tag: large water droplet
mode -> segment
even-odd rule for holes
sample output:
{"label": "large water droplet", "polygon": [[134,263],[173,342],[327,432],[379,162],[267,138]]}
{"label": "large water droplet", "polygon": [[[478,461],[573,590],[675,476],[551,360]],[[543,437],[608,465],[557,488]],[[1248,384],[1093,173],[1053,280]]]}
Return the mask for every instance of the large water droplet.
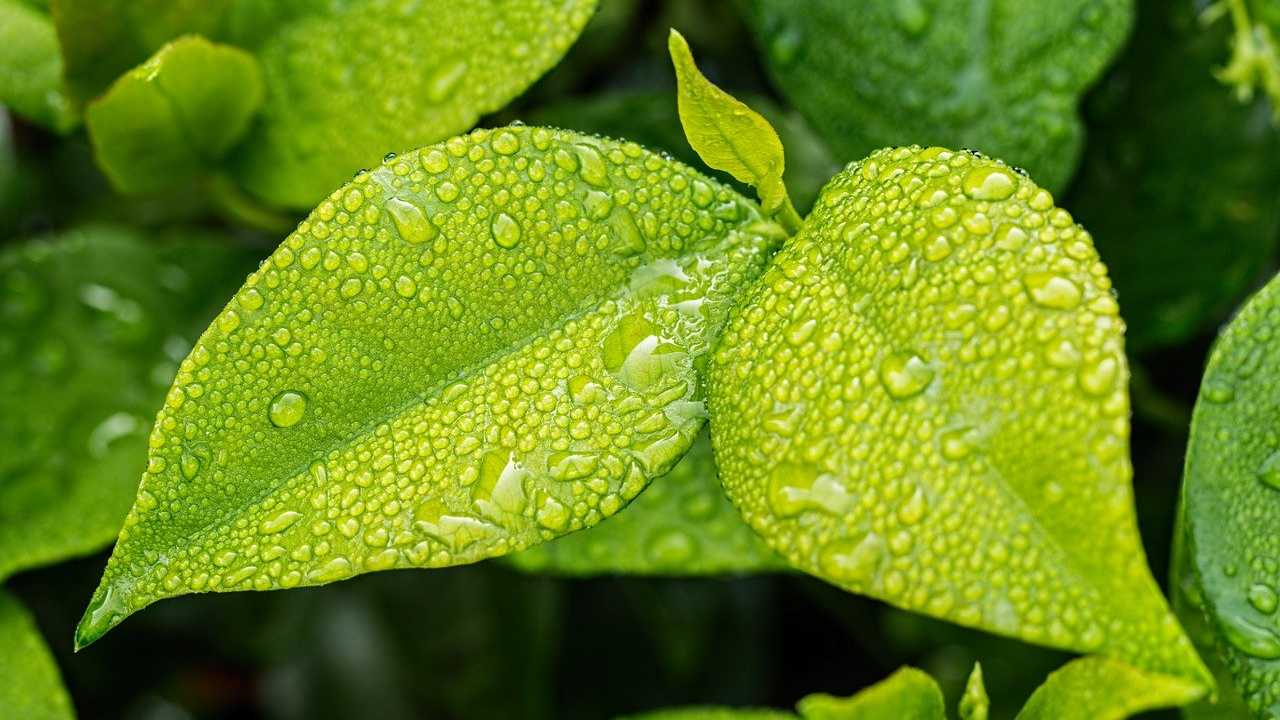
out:
{"label": "large water droplet", "polygon": [[415,205],[399,198],[392,198],[387,201],[385,206],[392,218],[395,226],[402,238],[411,243],[418,244],[431,239],[437,235],[437,228],[428,220],[422,210]]}
{"label": "large water droplet", "polygon": [[797,515],[807,510],[816,510],[835,515],[842,515],[850,509],[854,499],[835,475],[820,472],[816,467],[803,463],[783,462],[776,465],[769,477],[768,496],[769,505],[777,515],[786,517]]}
{"label": "large water droplet", "polygon": [[838,582],[864,585],[873,579],[886,552],[886,543],[873,531],[858,539],[840,539],[829,543],[822,548],[819,557],[819,564],[824,573]]}
{"label": "large water droplet", "polygon": [[1280,639],[1273,630],[1237,616],[1229,614],[1219,615],[1219,626],[1227,641],[1237,649],[1249,656],[1261,659],[1280,659]]}
{"label": "large water droplet", "polygon": [[1023,278],[1024,284],[1030,296],[1035,303],[1047,308],[1061,310],[1069,310],[1074,308],[1080,303],[1082,295],[1079,287],[1070,279],[1048,272],[1036,272],[1027,274]]}
{"label": "large water droplet", "polygon": [[1273,489],[1280,490],[1280,449],[1274,451],[1262,462],[1257,471],[1258,480],[1264,485]]}
{"label": "large water droplet", "polygon": [[1249,603],[1259,612],[1268,615],[1272,614],[1276,611],[1279,600],[1275,591],[1271,586],[1261,583],[1256,583],[1250,587],[1247,596]]}
{"label": "large water droplet", "polygon": [[506,249],[514,248],[519,243],[521,236],[521,228],[517,221],[505,212],[499,212],[494,218],[491,224],[491,232],[494,242],[499,246]]}
{"label": "large water droplet", "polygon": [[892,396],[899,399],[909,398],[922,392],[933,380],[935,373],[920,356],[912,353],[896,353],[886,356],[879,366],[879,377],[887,392]]}
{"label": "large water droplet", "polygon": [[269,407],[269,418],[271,423],[277,427],[285,428],[297,424],[302,418],[306,410],[307,400],[306,396],[299,392],[291,390],[279,392],[272,400]]}
{"label": "large water droplet", "polygon": [[996,201],[1005,199],[1011,196],[1017,187],[1013,176],[1001,168],[988,166],[977,166],[967,172],[962,181],[962,188],[966,195],[974,199]]}

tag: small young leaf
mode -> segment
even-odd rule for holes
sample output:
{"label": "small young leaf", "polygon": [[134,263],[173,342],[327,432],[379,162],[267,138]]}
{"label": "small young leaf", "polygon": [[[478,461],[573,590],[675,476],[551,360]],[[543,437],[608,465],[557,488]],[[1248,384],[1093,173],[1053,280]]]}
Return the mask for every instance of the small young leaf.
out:
{"label": "small young leaf", "polygon": [[154,244],[127,230],[88,226],[59,237],[13,245],[0,252],[0,579],[23,569],[98,550],[117,535],[136,489],[146,459],[146,433],[179,361],[219,306],[218,300],[237,287],[254,264],[252,255],[232,247],[224,238],[190,234]]}
{"label": "small young leaf", "polygon": [[1240,693],[1254,713],[1273,714],[1280,710],[1280,633],[1275,628],[1280,575],[1274,563],[1280,544],[1274,529],[1280,520],[1280,446],[1274,429],[1280,421],[1280,356],[1276,349],[1280,330],[1280,280],[1274,279],[1248,301],[1220,335],[1207,364],[1193,418],[1187,452],[1182,500],[1183,563],[1177,583],[1206,617],[1216,639],[1217,650]]}
{"label": "small young leaf", "polygon": [[65,133],[72,129],[78,121],[74,105],[64,91],[62,75],[63,65],[55,32],[49,17],[40,10],[19,0],[0,0],[0,104],[21,116],[57,132]]}
{"label": "small young leaf", "polygon": [[27,720],[73,720],[75,714],[69,697],[62,683],[54,659],[29,614],[12,596],[0,590],[0,717]]}
{"label": "small young leaf", "polygon": [[791,205],[783,182],[784,154],[782,144],[772,126],[760,115],[706,79],[697,68],[687,43],[674,28],[669,35],[668,45],[677,80],[678,113],[689,143],[708,166],[727,172],[739,181],[757,188],[764,210],[769,213],[782,212],[784,218],[798,226],[799,219]]}
{"label": "small young leaf", "polygon": [[985,687],[981,665],[976,662],[967,681],[958,709],[961,720],[988,720],[989,714],[989,699]]}
{"label": "small young leaf", "polygon": [[1126,38],[1133,16],[1131,0],[1056,0],[1052,2],[980,2],[976,0],[927,3],[910,0],[810,0],[749,0],[747,19],[764,52],[767,68],[781,89],[824,135],[840,160],[853,160],[883,146],[916,143],[975,147],[1026,168],[1053,192],[1065,188],[1076,164],[1084,132],[1076,113],[1077,98],[1101,73]]}
{"label": "small young leaf", "polygon": [[512,564],[524,570],[569,575],[593,575],[611,573],[666,575],[706,575],[781,570],[787,567],[744,522],[725,496],[717,475],[709,436],[704,432],[670,472],[654,481],[647,490],[622,512],[594,527],[534,547],[510,557]]}
{"label": "small young leaf", "polygon": [[735,419],[711,424],[716,456],[725,489],[751,526],[795,566],[848,589],[937,617],[1046,645],[1117,656],[1145,669],[1210,682],[1206,671],[1174,619],[1146,566],[1133,514],[1123,324],[1089,235],[1037,185],[1000,162],[940,148],[880,150],[832,179],[803,227],[735,307],[709,370],[712,416]]}
{"label": "small young leaf", "polygon": [[1199,684],[1180,678],[1143,672],[1123,662],[1103,657],[1085,657],[1070,662],[1055,672],[1037,689],[1017,716],[1017,720],[1121,720],[1135,714],[1161,708],[1181,706],[1204,695],[1204,688]]}
{"label": "small young leaf", "polygon": [[847,698],[839,698],[824,694],[813,694],[802,699],[797,705],[798,714],[806,720],[946,720],[944,698],[936,682],[926,673],[911,667],[903,667],[886,679]]}
{"label": "small young leaf", "polygon": [[665,709],[622,717],[616,720],[797,720],[797,716],[790,712],[765,708],[739,708],[708,706],[693,706],[687,707]]}
{"label": "small young leaf", "polygon": [[635,146],[544,128],[513,127],[474,133],[395,158],[332,193],[254,274],[184,359],[150,441],[151,457],[135,504],[77,636],[82,646],[149,602],[185,593],[318,585],[376,569],[457,565],[503,554],[594,524],[618,510],[687,452],[705,418],[697,371],[737,290],[759,272],[783,232],[762,219],[755,204],[678,163]]}
{"label": "small young leaf", "polygon": [[237,48],[215,44],[197,36],[186,36],[169,43],[142,65],[121,77],[105,94],[90,104],[86,111],[86,124],[99,164],[118,191],[129,193],[155,192],[210,171],[247,130],[250,120],[263,101],[262,72],[253,56]]}
{"label": "small young leaf", "polygon": [[115,73],[139,63],[166,41],[190,32],[253,51],[261,64],[267,91],[262,111],[230,164],[237,181],[267,203],[291,207],[311,206],[360,168],[374,165],[387,153],[443,140],[474,125],[479,117],[504,105],[559,61],[595,11],[597,0],[514,0],[498,3],[470,0],[442,2],[379,1],[272,3],[242,0],[172,4],[155,0],[57,0],[54,17],[68,60],[68,75],[90,90],[102,82],[100,63],[123,64]]}
{"label": "small young leaf", "polygon": [[1280,123],[1280,4],[1270,0],[1219,0],[1208,11],[1209,17],[1219,14],[1229,15],[1233,31],[1231,45],[1231,59],[1217,74],[1221,81],[1235,88],[1237,96],[1243,103],[1252,100],[1255,91],[1260,90],[1271,99],[1275,119]]}

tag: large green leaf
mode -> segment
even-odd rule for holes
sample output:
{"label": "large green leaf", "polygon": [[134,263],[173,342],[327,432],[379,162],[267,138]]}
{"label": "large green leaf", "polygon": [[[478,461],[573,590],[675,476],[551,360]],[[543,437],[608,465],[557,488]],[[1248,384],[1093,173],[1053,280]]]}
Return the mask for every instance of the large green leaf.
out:
{"label": "large green leaf", "polygon": [[782,90],[826,138],[841,160],[854,160],[879,147],[911,143],[974,147],[1026,168],[1052,191],[1064,188],[1075,166],[1084,132],[1075,111],[1079,96],[1099,75],[1125,39],[1131,20],[1131,0],[1061,0],[1054,2],[1027,2],[1023,0],[958,0],[938,3],[919,0],[817,0],[801,3],[784,0],[747,0],[748,21],[765,53],[768,69]]}
{"label": "large green leaf", "polygon": [[709,398],[713,416],[712,435],[724,488],[752,527],[794,565],[851,591],[872,595],[898,606],[1037,643],[1118,657],[1146,669],[1209,683],[1206,671],[1176,622],[1146,567],[1132,507],[1127,380],[1122,320],[1088,233],[1033,182],[1001,163],[967,153],[912,147],[879,151],[833,178],[801,230],[736,306],[711,366]]}
{"label": "large green leaf", "polygon": [[610,573],[670,575],[696,575],[780,570],[787,567],[742,520],[725,495],[717,476],[709,437],[704,433],[670,472],[653,482],[650,487],[621,513],[592,528],[532,548],[510,557],[512,564],[524,570],[571,575],[592,575]]}
{"label": "large green leaf", "polygon": [[1280,340],[1280,281],[1273,280],[1243,307],[1219,338],[1208,363],[1194,413],[1187,455],[1182,499],[1183,543],[1182,590],[1206,616],[1219,654],[1248,706],[1260,717],[1280,713],[1280,633],[1276,626],[1280,571],[1275,562],[1280,544],[1274,529],[1280,518],[1280,441],[1276,430],[1280,417],[1280,355],[1275,351]]}
{"label": "large green leaf", "polygon": [[262,65],[267,94],[259,119],[238,149],[232,168],[239,181],[262,199],[278,205],[304,207],[313,204],[358,169],[375,165],[384,154],[442,140],[472,126],[480,116],[509,102],[561,58],[591,16],[597,0],[537,0],[433,2],[414,0],[297,0],[287,3],[262,3],[255,0],[220,0],[211,3],[116,0],[55,0],[54,17],[67,56],[68,76],[90,95],[103,86],[103,66],[116,66],[115,74],[138,63],[166,41],[183,33],[197,33],[254,51]]}
{"label": "large green leaf", "polygon": [[196,177],[214,167],[247,130],[250,119],[263,100],[262,72],[253,56],[240,49],[211,43],[200,36],[185,36],[165,45],[149,61],[120,77],[103,96],[88,105],[85,123],[95,147],[98,163],[117,189],[130,194],[156,192]]}
{"label": "large green leaf", "polygon": [[1034,693],[1017,716],[1018,720],[1123,720],[1131,715],[1159,708],[1181,706],[1203,695],[1204,689],[1195,683],[1179,678],[1142,672],[1125,663],[1110,658],[1088,657],[1072,661],[1050,675]]}
{"label": "large green leaf", "polygon": [[156,244],[122,228],[88,227],[61,236],[8,247],[0,256],[0,579],[18,570],[94,551],[109,543],[118,532],[135,492],[146,457],[146,433],[178,365],[199,332],[216,311],[216,302],[234,289],[254,265],[249,254],[229,246],[226,239],[193,232]]}
{"label": "large green leaf", "polygon": [[[1223,319],[1259,277],[1280,236],[1280,133],[1267,122],[1265,102],[1244,106],[1224,100],[1222,88],[1209,72],[1217,61],[1225,28],[1207,32],[1197,20],[1191,3],[1148,0],[1140,4],[1134,42],[1086,107],[1092,127],[1083,164],[1066,205],[1093,232],[1101,258],[1106,262],[1124,307],[1130,348],[1139,349],[1177,343]],[[1170,152],[1173,147],[1195,148],[1195,152]]]}
{"label": "large green leaf", "polygon": [[0,103],[21,116],[59,132],[69,131],[78,120],[73,103],[64,91],[62,74],[63,64],[54,28],[47,14],[19,0],[0,0]]}
{"label": "large green leaf", "polygon": [[283,243],[207,330],[180,368],[151,438],[150,466],[100,586],[77,634],[82,645],[156,599],[192,592],[308,586],[391,567],[441,567],[502,555],[595,523],[617,511],[686,453],[705,417],[697,370],[737,289],[760,271],[781,232],[750,201],[680,165],[635,146],[541,128],[513,127],[474,133],[395,158],[334,192]]}
{"label": "large green leaf", "polygon": [[54,659],[29,614],[13,597],[0,590],[0,717],[27,720],[71,720],[75,715],[71,702],[61,681]]}

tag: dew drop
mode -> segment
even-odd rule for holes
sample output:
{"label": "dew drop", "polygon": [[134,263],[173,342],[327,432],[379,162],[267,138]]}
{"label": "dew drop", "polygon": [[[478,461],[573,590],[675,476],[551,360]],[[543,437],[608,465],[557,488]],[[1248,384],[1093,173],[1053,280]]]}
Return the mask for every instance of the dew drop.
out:
{"label": "dew drop", "polygon": [[1237,649],[1249,656],[1261,659],[1280,659],[1280,639],[1274,631],[1245,619],[1234,615],[1224,613],[1219,616],[1219,627],[1229,643]]}
{"label": "dew drop", "polygon": [[819,564],[823,572],[838,582],[864,584],[873,578],[886,552],[886,544],[876,533],[872,532],[857,540],[849,539],[836,540],[825,545],[820,552]]}
{"label": "dew drop", "polygon": [[886,356],[879,366],[879,377],[886,391],[896,399],[905,399],[917,395],[925,389],[933,380],[935,373],[920,356],[910,353],[896,353]]}
{"label": "dew drop", "polygon": [[608,177],[605,163],[599,152],[591,146],[579,144],[574,147],[578,160],[580,174],[584,181],[591,185],[598,187],[605,187],[608,183]]}
{"label": "dew drop", "polygon": [[514,134],[508,131],[500,131],[494,138],[491,144],[494,151],[501,155],[511,155],[518,151],[520,147],[520,141]]}
{"label": "dew drop", "polygon": [[419,244],[435,237],[437,233],[435,226],[428,220],[420,208],[400,198],[391,198],[386,203],[385,207],[391,216],[397,231],[403,239],[412,244]]}
{"label": "dew drop", "polygon": [[690,561],[696,553],[696,540],[687,533],[679,529],[671,528],[656,532],[647,542],[645,548],[645,553],[649,560],[657,564],[667,566],[679,566]]}
{"label": "dew drop", "polygon": [[1070,279],[1048,272],[1029,273],[1023,277],[1023,282],[1030,296],[1035,303],[1046,308],[1061,310],[1069,310],[1075,308],[1080,302],[1082,297],[1080,288]]}
{"label": "dew drop", "polygon": [[1277,610],[1278,600],[1277,594],[1273,588],[1266,584],[1260,583],[1256,583],[1249,588],[1247,595],[1249,603],[1259,612],[1267,615],[1271,615]]}
{"label": "dew drop", "polygon": [[967,172],[962,181],[962,188],[965,194],[974,199],[996,201],[1007,199],[1014,193],[1016,186],[1015,179],[1001,168],[988,166],[977,166]]}
{"label": "dew drop", "polygon": [[490,229],[493,240],[499,246],[506,249],[514,248],[519,243],[521,236],[521,228],[517,221],[505,212],[499,212],[492,221]]}
{"label": "dew drop", "polygon": [[302,418],[306,409],[307,400],[306,396],[299,392],[291,390],[286,390],[278,394],[272,399],[269,409],[269,418],[272,424],[278,427],[285,428],[297,424]]}
{"label": "dew drop", "polygon": [[1258,480],[1264,485],[1273,489],[1280,490],[1280,450],[1276,450],[1267,457],[1258,468],[1257,473]]}

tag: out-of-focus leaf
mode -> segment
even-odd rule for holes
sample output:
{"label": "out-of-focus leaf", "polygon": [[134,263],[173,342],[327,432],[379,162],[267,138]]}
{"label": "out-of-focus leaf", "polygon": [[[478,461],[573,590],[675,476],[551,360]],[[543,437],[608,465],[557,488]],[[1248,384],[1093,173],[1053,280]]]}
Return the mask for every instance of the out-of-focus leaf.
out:
{"label": "out-of-focus leaf", "polygon": [[1053,2],[962,0],[935,2],[920,0],[812,0],[748,0],[748,20],[765,55],[768,70],[783,91],[825,137],[841,161],[857,160],[876,148],[913,143],[976,148],[1028,169],[1041,185],[1055,192],[1064,187],[1075,168],[1084,134],[1077,113],[1077,98],[1100,74],[1123,43],[1131,23],[1131,0],[1057,0]]}
{"label": "out-of-focus leaf", "polygon": [[1073,661],[1051,674],[1042,686],[1036,690],[1018,715],[1018,720],[1122,720],[1134,714],[1166,707],[1176,707],[1193,701],[1204,694],[1204,688],[1196,683],[1172,676],[1147,673],[1115,659],[1087,656]]}
{"label": "out-of-focus leaf", "polygon": [[412,0],[299,0],[289,3],[263,3],[252,0],[185,1],[175,4],[128,0],[58,0],[53,14],[68,58],[69,74],[92,88],[100,85],[99,65],[130,57],[125,67],[136,65],[164,42],[183,33],[196,33],[253,51],[262,65],[267,94],[260,116],[236,151],[232,170],[243,185],[266,202],[293,208],[314,204],[358,169],[376,164],[385,154],[436,142],[471,127],[481,115],[496,110],[527,87],[562,57],[594,12],[596,0],[538,0],[435,2]]}
{"label": "out-of-focus leaf", "polygon": [[704,433],[669,473],[653,481],[648,489],[623,511],[596,526],[532,548],[510,557],[512,564],[524,570],[570,575],[591,575],[613,573],[670,575],[698,575],[780,570],[787,567],[742,520],[725,495],[717,477],[709,437]]}
{"label": "out-of-focus leaf", "polygon": [[[573,98],[542,106],[522,115],[529,124],[554,126],[634,141],[647,147],[666,151],[682,161],[696,165],[701,161],[689,146],[679,121],[674,90],[630,90],[608,92]],[[783,179],[798,210],[803,213],[808,211],[821,188],[840,168],[823,142],[799,113],[783,109],[763,95],[744,94],[745,103],[755,109],[776,129],[785,149],[787,158]],[[728,174],[716,173],[729,181]]]}
{"label": "out-of-focus leaf", "polygon": [[1280,279],[1274,279],[1249,301],[1220,335],[1208,362],[1194,412],[1187,451],[1181,513],[1183,537],[1181,578],[1176,579],[1192,611],[1199,609],[1207,618],[1216,649],[1237,689],[1257,717],[1280,713],[1280,633],[1275,629],[1280,589],[1280,538],[1274,530],[1280,519],[1280,354]]}
{"label": "out-of-focus leaf", "polygon": [[75,713],[50,652],[29,614],[12,596],[0,590],[0,717],[15,720],[73,720]]}
{"label": "out-of-focus leaf", "polygon": [[706,418],[698,371],[739,288],[759,273],[781,237],[781,228],[763,220],[755,204],[679,163],[626,144],[543,128],[515,127],[477,132],[395,158],[333,192],[251,277],[184,359],[150,441],[150,462],[119,542],[76,637],[82,645],[157,599],[190,593],[316,585],[394,567],[443,567],[501,555],[592,525],[613,514],[686,453]]}
{"label": "out-of-focus leaf", "polygon": [[884,680],[848,698],[839,698],[824,694],[808,695],[796,705],[801,718],[808,720],[946,720],[944,699],[938,685],[928,674],[911,667],[903,667]]}
{"label": "out-of-focus leaf", "polygon": [[1046,645],[1122,658],[1144,668],[1209,684],[1209,676],[1148,571],[1133,512],[1123,322],[1088,233],[1031,181],[1000,162],[936,147],[880,150],[834,177],[803,226],[734,308],[709,369],[709,394],[712,417],[733,419],[710,424],[722,484],[749,524],[795,566],[847,589],[941,618]]}
{"label": "out-of-focus leaf", "polygon": [[798,716],[789,712],[765,708],[737,708],[710,706],[692,706],[677,708],[665,709],[634,715],[626,716],[617,720],[796,720]]}
{"label": "out-of-focus leaf", "polygon": [[1218,15],[1228,15],[1232,24],[1230,61],[1217,72],[1219,79],[1235,88],[1237,96],[1242,102],[1251,102],[1255,91],[1261,90],[1270,100],[1276,122],[1280,125],[1280,3],[1275,0],[1220,0],[1206,10],[1206,20]]}
{"label": "out-of-focus leaf", "polygon": [[1141,3],[1132,46],[1085,107],[1092,126],[1083,165],[1065,205],[1092,231],[1119,293],[1132,350],[1178,343],[1225,317],[1260,274],[1280,238],[1280,132],[1269,124],[1262,101],[1246,107],[1227,101],[1210,72],[1224,29],[1205,30],[1196,20],[1192,3],[1151,0]]}
{"label": "out-of-focus leaf", "polygon": [[47,14],[18,0],[0,0],[0,105],[6,106],[16,114],[58,132],[68,132],[79,121],[74,106],[65,92],[62,78],[63,64],[55,31]]}
{"label": "out-of-focus leaf", "polygon": [[198,36],[185,36],[166,45],[147,62],[123,75],[104,95],[88,105],[85,122],[100,166],[118,190],[128,193],[151,193],[197,177],[213,168],[246,131],[251,117],[261,104],[263,93],[261,70],[253,56],[238,48],[215,44]]}
{"label": "out-of-focus leaf", "polygon": [[146,435],[177,367],[201,329],[253,264],[252,257],[221,238],[193,232],[152,243],[128,230],[90,226],[56,237],[10,246],[0,253],[0,578],[27,568],[98,550],[119,531],[146,462]]}

